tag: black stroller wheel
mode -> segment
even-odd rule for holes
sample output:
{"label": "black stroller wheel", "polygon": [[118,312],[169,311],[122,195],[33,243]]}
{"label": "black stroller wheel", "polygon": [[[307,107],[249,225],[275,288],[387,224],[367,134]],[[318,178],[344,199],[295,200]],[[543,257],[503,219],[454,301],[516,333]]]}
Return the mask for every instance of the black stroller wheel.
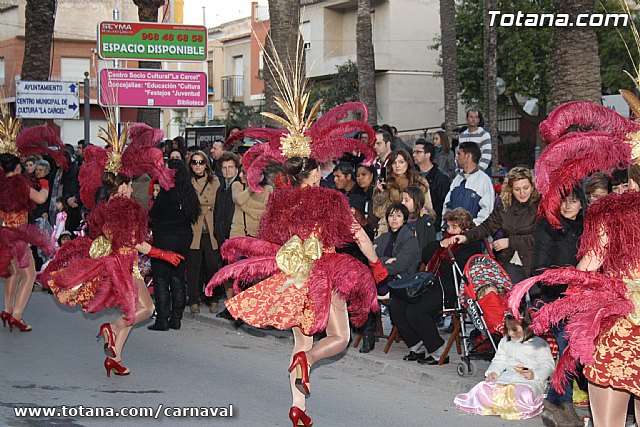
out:
{"label": "black stroller wheel", "polygon": [[466,363],[464,362],[459,362],[457,365],[457,372],[459,376],[465,376],[469,373],[469,369]]}

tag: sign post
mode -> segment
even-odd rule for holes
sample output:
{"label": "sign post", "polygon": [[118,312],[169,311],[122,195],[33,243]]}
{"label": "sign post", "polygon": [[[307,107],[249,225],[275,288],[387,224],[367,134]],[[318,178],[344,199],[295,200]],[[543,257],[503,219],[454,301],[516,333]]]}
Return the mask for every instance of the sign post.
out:
{"label": "sign post", "polygon": [[77,119],[79,115],[79,84],[74,82],[30,81],[22,81],[16,82],[16,117],[26,119]]}

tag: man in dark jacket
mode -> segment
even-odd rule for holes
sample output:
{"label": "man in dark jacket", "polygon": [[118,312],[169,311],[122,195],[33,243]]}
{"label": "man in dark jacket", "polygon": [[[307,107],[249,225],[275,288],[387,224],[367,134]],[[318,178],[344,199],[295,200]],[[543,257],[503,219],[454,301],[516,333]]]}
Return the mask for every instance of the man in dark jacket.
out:
{"label": "man in dark jacket", "polygon": [[[234,153],[228,152],[224,152],[218,160],[218,169],[222,174],[221,184],[216,195],[214,215],[214,234],[219,248],[229,238],[235,209],[235,204],[232,197],[232,184],[240,179],[239,175],[240,167],[240,159]],[[227,299],[233,298],[233,289],[230,283],[224,284]],[[218,317],[233,319],[227,309],[217,314]]]}
{"label": "man in dark jacket", "polygon": [[438,165],[432,162],[435,156],[435,146],[422,137],[416,140],[413,152],[413,158],[415,163],[419,170],[419,173],[428,181],[433,208],[436,213],[435,223],[437,231],[441,231],[440,227],[442,223],[442,212],[445,199],[450,187],[451,181],[448,175],[439,170]]}

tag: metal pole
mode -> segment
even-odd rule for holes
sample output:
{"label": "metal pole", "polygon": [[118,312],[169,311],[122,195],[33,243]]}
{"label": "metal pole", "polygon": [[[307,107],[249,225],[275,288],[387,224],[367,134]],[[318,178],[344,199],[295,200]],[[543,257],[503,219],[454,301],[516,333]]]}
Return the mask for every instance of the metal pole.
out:
{"label": "metal pole", "polygon": [[[118,95],[116,91],[115,101],[116,104],[114,108],[114,119],[119,132],[120,126],[120,109],[118,105]],[[114,21],[119,21],[120,15],[117,5],[113,10],[113,17]],[[114,69],[119,69],[120,63],[119,59],[114,59]]]}
{"label": "metal pole", "polygon": [[84,80],[84,134],[85,146],[91,142],[90,137],[90,85],[89,72],[84,72],[85,79]]}

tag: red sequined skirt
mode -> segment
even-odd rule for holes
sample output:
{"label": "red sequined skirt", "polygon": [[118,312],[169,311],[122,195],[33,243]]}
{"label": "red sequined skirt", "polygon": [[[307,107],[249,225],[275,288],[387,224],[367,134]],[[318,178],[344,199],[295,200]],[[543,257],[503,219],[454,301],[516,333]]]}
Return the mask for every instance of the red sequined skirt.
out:
{"label": "red sequined skirt", "polygon": [[625,317],[616,322],[610,330],[600,336],[594,356],[595,364],[584,367],[584,373],[587,379],[593,383],[605,387],[609,387],[630,392],[636,396],[640,397],[640,326],[633,324]]}
{"label": "red sequined skirt", "polygon": [[240,318],[250,325],[260,328],[271,326],[282,330],[287,329],[298,325],[304,334],[309,335],[315,319],[314,313],[311,309],[308,294],[309,287],[306,283],[300,290],[293,284],[281,290],[287,278],[281,273],[277,273],[245,290],[226,302],[225,304],[230,313],[236,318]]}

